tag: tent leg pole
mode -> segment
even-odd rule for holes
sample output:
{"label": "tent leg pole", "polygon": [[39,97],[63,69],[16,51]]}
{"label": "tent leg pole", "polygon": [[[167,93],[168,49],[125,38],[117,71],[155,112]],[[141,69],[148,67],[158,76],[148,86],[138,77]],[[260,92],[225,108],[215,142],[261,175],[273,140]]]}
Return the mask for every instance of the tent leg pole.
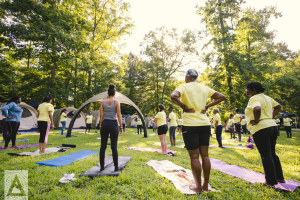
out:
{"label": "tent leg pole", "polygon": [[82,107],[81,109],[76,112],[71,121],[69,125],[66,137],[71,137],[71,134],[74,123],[77,118],[77,117],[80,113],[85,107],[86,106]]}

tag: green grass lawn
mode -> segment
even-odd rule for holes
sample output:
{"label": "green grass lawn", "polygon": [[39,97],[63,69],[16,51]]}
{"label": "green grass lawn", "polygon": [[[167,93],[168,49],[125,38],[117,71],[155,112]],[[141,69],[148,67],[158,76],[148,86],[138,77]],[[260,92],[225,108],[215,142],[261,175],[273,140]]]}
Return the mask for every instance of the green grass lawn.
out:
{"label": "green grass lawn", "polygon": [[[29,199],[197,199],[201,198],[206,199],[300,199],[300,191],[299,187],[295,192],[289,192],[277,190],[260,184],[253,184],[240,179],[222,173],[216,170],[211,170],[210,182],[211,186],[221,191],[219,192],[210,192],[206,194],[192,195],[184,195],[176,189],[171,182],[158,174],[150,167],[145,163],[151,160],[163,160],[167,159],[185,168],[190,169],[190,162],[189,157],[185,149],[175,148],[169,148],[178,151],[174,157],[169,158],[168,156],[157,153],[147,152],[140,152],[124,149],[127,147],[133,146],[137,147],[160,148],[153,144],[160,141],[157,135],[148,134],[148,138],[143,138],[143,135],[134,135],[135,129],[126,129],[127,133],[120,135],[118,146],[119,155],[132,155],[132,158],[126,167],[118,177],[113,177],[103,176],[92,179],[85,177],[79,178],[79,174],[83,173],[90,168],[96,165],[99,161],[98,155],[93,155],[69,165],[60,167],[55,167],[41,166],[34,163],[54,158],[83,150],[90,150],[99,151],[100,145],[100,140],[95,139],[100,134],[86,134],[73,132],[77,137],[67,138],[56,133],[59,131],[52,131],[47,142],[53,144],[47,147],[58,146],[65,144],[75,144],[78,146],[74,149],[68,149],[67,152],[47,154],[33,157],[10,156],[6,153],[11,152],[17,153],[27,151],[35,151],[39,147],[33,147],[20,150],[10,150],[0,151],[0,196],[4,197],[4,170],[28,170]],[[285,132],[281,131],[281,136],[278,138],[276,151],[281,160],[284,176],[287,179],[300,182],[300,132],[293,131],[293,139],[287,138]],[[256,148],[252,150],[226,149],[217,148],[209,148],[209,157],[219,159],[230,164],[236,165],[256,171],[264,173],[259,154]],[[39,134],[29,134],[27,135],[18,135],[16,139],[29,139],[29,142],[17,142],[17,145],[38,143]],[[59,179],[65,174],[70,174],[75,172],[77,180],[71,183],[63,184],[59,183]],[[105,156],[112,155],[109,145]],[[217,145],[216,138],[211,138],[211,144]],[[224,142],[224,145],[236,145],[239,143]],[[222,138],[229,138],[229,133],[223,133]],[[243,135],[242,141],[247,141],[248,135]],[[177,141],[182,140],[182,136],[177,134]],[[177,144],[183,144],[178,141]]]}

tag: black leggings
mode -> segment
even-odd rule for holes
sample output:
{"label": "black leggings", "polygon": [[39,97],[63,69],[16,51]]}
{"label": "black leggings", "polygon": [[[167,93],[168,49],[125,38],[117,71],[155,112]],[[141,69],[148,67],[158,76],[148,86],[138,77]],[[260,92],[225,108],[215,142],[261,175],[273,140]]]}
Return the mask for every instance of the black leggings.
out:
{"label": "black leggings", "polygon": [[105,151],[106,151],[108,139],[109,135],[110,135],[111,144],[111,148],[113,157],[113,160],[115,168],[119,167],[118,166],[118,156],[117,145],[119,132],[118,131],[118,124],[116,120],[104,120],[102,123],[102,124],[100,132],[101,138],[100,157],[100,164],[101,168],[104,168]]}
{"label": "black leggings", "polygon": [[288,138],[292,138],[291,126],[284,126],[285,130],[286,130],[287,136]]}
{"label": "black leggings", "polygon": [[8,134],[5,139],[5,147],[8,147],[8,145],[10,141],[11,139],[12,141],[12,146],[14,146],[16,141],[16,135],[20,125],[20,122],[12,121],[6,121],[8,132]]}
{"label": "black leggings", "polygon": [[241,124],[237,124],[236,122],[235,126],[236,132],[238,133],[238,137],[240,143],[241,141]]}
{"label": "black leggings", "polygon": [[123,132],[125,132],[125,124],[123,124]]}
{"label": "black leggings", "polygon": [[137,125],[137,133],[140,134],[142,133],[142,125]]}

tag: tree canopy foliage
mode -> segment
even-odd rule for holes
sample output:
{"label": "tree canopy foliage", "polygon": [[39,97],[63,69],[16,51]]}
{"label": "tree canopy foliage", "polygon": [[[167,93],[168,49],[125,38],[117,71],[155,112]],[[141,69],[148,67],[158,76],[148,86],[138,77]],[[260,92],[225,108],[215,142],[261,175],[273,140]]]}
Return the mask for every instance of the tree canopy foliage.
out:
{"label": "tree canopy foliage", "polygon": [[[267,89],[266,93],[283,105],[283,111],[300,114],[300,97],[299,93],[300,85],[300,53],[289,50],[285,42],[274,43],[275,32],[268,29],[271,17],[282,17],[275,7],[269,6],[258,10],[250,7],[243,8],[244,0],[207,0],[204,7],[196,7],[195,17],[199,17],[206,26],[205,30],[192,31],[187,29],[181,32],[174,28],[170,29],[160,27],[147,33],[141,43],[141,55],[136,55],[130,52],[126,55],[119,53],[125,38],[130,35],[134,27],[133,21],[130,17],[130,4],[120,0],[83,0],[79,1],[69,0],[60,1],[46,0],[6,0],[0,2],[1,33],[0,42],[0,102],[5,102],[15,95],[19,95],[27,103],[34,101],[40,102],[46,94],[54,95],[54,104],[56,108],[67,106],[79,107],[82,103],[94,95],[107,90],[108,83],[113,83],[117,86],[117,90],[130,98],[141,110],[145,116],[153,116],[157,111],[158,105],[162,103],[167,107],[172,105],[170,95],[178,85],[183,83],[184,70],[196,60],[206,64],[206,69],[200,73],[199,81],[224,94],[227,98],[220,106],[223,116],[228,114],[234,108],[245,109],[248,99],[244,91],[248,81],[260,81]],[[122,114],[131,114],[135,112],[133,108],[122,105]],[[99,103],[93,103],[86,110],[99,110]],[[175,111],[180,115],[181,109],[175,106]]]}

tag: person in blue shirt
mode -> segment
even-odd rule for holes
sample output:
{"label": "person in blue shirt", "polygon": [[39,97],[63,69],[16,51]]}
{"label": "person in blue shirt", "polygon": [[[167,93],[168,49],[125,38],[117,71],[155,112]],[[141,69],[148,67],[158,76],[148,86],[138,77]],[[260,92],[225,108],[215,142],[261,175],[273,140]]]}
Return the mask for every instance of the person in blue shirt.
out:
{"label": "person in blue shirt", "polygon": [[18,104],[22,103],[21,102],[21,98],[17,96],[13,97],[12,97],[10,101],[5,106],[1,108],[1,110],[3,114],[6,118],[5,120],[7,124],[8,132],[8,134],[5,139],[5,145],[4,149],[8,149],[8,145],[11,139],[12,141],[12,148],[18,148],[16,145],[16,135],[20,125],[20,122],[23,110]]}

